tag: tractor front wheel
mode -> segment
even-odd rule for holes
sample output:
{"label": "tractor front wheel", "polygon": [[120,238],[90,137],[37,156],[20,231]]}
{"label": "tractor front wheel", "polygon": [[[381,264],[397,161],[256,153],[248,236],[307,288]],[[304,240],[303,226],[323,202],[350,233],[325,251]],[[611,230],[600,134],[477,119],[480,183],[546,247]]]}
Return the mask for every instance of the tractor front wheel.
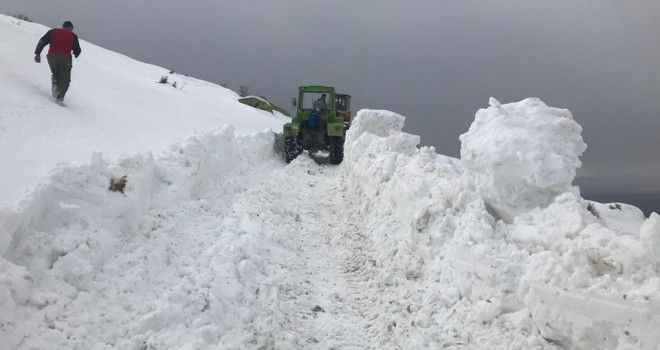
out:
{"label": "tractor front wheel", "polygon": [[285,137],[284,148],[284,153],[286,162],[289,163],[294,159],[300,154],[302,153],[302,146],[299,139],[295,137]]}

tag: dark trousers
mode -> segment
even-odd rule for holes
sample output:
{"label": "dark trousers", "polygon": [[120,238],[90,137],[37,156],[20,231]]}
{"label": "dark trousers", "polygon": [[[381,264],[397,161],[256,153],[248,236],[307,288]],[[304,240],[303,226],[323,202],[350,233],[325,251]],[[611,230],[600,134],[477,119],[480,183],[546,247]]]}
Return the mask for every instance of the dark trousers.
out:
{"label": "dark trousers", "polygon": [[72,60],[71,56],[64,54],[48,54],[47,57],[48,63],[53,77],[51,77],[53,85],[57,90],[57,94],[56,98],[63,99],[69,87],[72,67]]}

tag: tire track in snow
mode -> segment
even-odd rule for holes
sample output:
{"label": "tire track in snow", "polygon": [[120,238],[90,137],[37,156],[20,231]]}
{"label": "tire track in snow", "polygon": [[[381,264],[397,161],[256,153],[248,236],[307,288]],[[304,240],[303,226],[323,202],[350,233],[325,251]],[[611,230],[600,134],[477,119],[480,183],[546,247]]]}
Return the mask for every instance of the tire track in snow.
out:
{"label": "tire track in snow", "polygon": [[[359,235],[364,229],[343,198],[344,192],[338,167],[320,166],[303,156],[286,167],[277,162],[206,174],[192,197],[187,186],[173,192],[169,182],[154,184],[152,205],[143,221],[146,226],[137,233],[119,235],[111,255],[102,261],[87,290],[80,292],[52,276],[42,282],[53,286],[40,289],[39,297],[49,298],[40,309],[30,309],[28,323],[37,325],[27,332],[21,348],[42,348],[47,342],[65,348],[132,349],[213,349],[393,349],[392,335],[379,313],[385,301],[374,286],[375,277],[368,254],[369,241]],[[175,163],[170,178],[185,183],[190,182],[186,170],[178,171]]]}
{"label": "tire track in snow", "polygon": [[[262,309],[248,329],[253,333],[253,345],[258,349],[285,348],[354,349],[385,349],[396,348],[386,327],[377,324],[373,305],[378,299],[367,289],[361,289],[367,280],[375,277],[370,271],[369,266],[374,261],[368,258],[365,238],[360,236],[361,229],[359,219],[353,215],[345,200],[338,167],[318,166],[306,157],[295,161],[284,170],[274,173],[274,178],[244,198],[241,210],[260,212],[261,220],[270,224],[274,231],[282,234],[281,241],[291,253],[282,268],[285,273],[272,276],[262,283],[264,290],[277,291],[266,298],[260,299]],[[275,203],[291,216],[283,218],[269,215],[267,207]]]}

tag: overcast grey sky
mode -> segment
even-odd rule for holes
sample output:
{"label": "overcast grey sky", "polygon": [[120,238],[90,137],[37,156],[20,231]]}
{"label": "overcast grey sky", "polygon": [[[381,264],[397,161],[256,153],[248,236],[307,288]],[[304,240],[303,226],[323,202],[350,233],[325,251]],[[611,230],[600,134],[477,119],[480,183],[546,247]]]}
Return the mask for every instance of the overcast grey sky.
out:
{"label": "overcast grey sky", "polygon": [[487,107],[490,95],[505,103],[538,96],[549,105],[570,109],[582,128],[588,148],[583,157],[584,174],[603,175],[640,174],[658,176],[660,167],[660,2],[655,0],[626,1],[614,0],[549,1],[519,0],[488,1],[302,0],[253,0],[235,1],[207,0],[125,0],[103,1],[75,0],[0,0],[0,13],[25,13],[34,21],[56,28],[65,20],[71,20],[80,38],[120,53],[185,74],[218,83],[228,83],[230,88],[248,84],[254,94],[262,95],[292,111],[290,101],[300,85],[314,84],[335,86],[340,92],[353,95],[353,111],[363,108],[389,109],[407,117],[405,131],[421,135],[423,145],[434,145],[439,153],[459,157],[459,135],[468,129],[478,108]]}

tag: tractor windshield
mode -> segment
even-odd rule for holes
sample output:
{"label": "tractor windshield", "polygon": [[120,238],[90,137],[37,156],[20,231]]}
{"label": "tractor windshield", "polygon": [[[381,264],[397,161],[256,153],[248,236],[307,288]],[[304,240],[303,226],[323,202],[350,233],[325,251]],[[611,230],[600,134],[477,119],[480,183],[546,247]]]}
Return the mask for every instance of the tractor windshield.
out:
{"label": "tractor windshield", "polygon": [[333,102],[332,97],[330,93],[310,92],[305,92],[301,94],[300,102],[301,108],[304,109],[320,108],[324,107],[326,111],[332,109]]}

